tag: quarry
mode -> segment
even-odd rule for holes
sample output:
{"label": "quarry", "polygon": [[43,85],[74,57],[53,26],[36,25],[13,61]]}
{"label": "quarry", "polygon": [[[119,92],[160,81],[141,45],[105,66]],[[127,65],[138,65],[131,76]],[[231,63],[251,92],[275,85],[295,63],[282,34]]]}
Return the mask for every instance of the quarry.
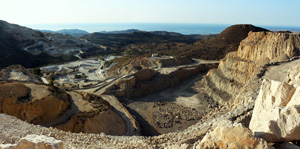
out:
{"label": "quarry", "polygon": [[[219,60],[183,57],[176,55],[164,55],[153,53],[141,56],[123,55],[110,54],[74,60],[62,63],[50,64],[35,68],[25,68],[20,65],[13,65],[3,68],[0,72],[0,130],[0,148],[24,148],[33,146],[59,148],[181,148],[185,149],[204,148],[299,148],[300,134],[300,101],[299,97],[300,87],[300,33],[282,32],[274,32],[256,29],[248,32],[247,36],[238,43],[238,47]],[[246,24],[236,28],[248,28]],[[88,46],[98,46],[89,42]],[[213,40],[220,39],[217,35]]]}

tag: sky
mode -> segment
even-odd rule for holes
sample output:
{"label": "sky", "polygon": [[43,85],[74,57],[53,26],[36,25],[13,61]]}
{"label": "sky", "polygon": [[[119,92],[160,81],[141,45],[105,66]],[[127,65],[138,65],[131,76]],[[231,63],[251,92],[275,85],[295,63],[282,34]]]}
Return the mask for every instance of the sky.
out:
{"label": "sky", "polygon": [[300,4],[300,0],[1,0],[0,13],[0,20],[4,20],[13,23],[22,25],[37,24],[52,24],[75,23],[182,23],[217,24],[250,24],[261,25],[284,26],[300,26],[300,17],[299,12]]}

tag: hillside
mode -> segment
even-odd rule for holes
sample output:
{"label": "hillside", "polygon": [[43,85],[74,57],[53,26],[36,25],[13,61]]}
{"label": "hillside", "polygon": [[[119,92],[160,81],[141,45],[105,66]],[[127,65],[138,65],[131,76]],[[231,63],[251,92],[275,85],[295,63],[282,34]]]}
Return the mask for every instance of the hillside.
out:
{"label": "hillside", "polygon": [[[95,54],[94,52],[100,53],[104,52],[102,49],[95,45],[86,41],[70,36],[60,34],[48,33],[47,34],[28,28],[13,24],[8,23],[0,20],[0,57],[1,55],[0,64],[0,68],[15,64],[20,64],[26,67],[35,67],[52,63],[57,63],[69,61],[73,60],[78,59],[77,56],[83,53]],[[82,53],[79,52],[82,51]]]}
{"label": "hillside", "polygon": [[225,57],[226,54],[233,51],[236,51],[238,47],[240,42],[247,37],[250,31],[256,32],[261,31],[268,31],[268,30],[258,27],[251,25],[234,25],[229,27],[219,34],[217,35],[184,35],[176,33],[170,32],[161,31],[149,32],[144,32],[136,30],[128,30],[127,32],[99,33],[95,33],[84,36],[84,38],[93,43],[100,44],[112,49],[117,53],[121,53],[127,55],[151,55],[152,53],[156,53],[164,55],[169,55],[182,56],[192,58],[196,58],[214,60],[218,60]]}
{"label": "hillside", "polygon": [[61,30],[56,31],[46,30],[40,30],[38,31],[44,32],[55,33],[66,34],[77,37],[89,34],[89,32],[83,30],[75,29],[63,29]]}
{"label": "hillside", "polygon": [[175,42],[192,43],[195,41],[194,40],[190,38],[180,34],[175,34],[177,35],[170,34],[162,35],[157,32],[154,33],[135,30],[129,30],[125,32],[121,32],[95,33],[93,33],[82,37],[85,39],[89,41],[97,44],[101,44],[108,47],[113,48],[121,48],[128,45],[133,44],[138,44],[157,43],[164,43]]}
{"label": "hillside", "polygon": [[228,53],[237,50],[239,45],[241,41],[247,37],[249,32],[251,31],[253,32],[268,31],[268,30],[258,27],[251,25],[234,25],[227,28],[222,32],[218,35],[214,37],[207,40],[201,41],[199,41],[195,43],[191,46],[185,48],[190,50],[181,53],[178,55],[183,55],[185,56],[198,58],[209,59],[220,59],[224,57]]}

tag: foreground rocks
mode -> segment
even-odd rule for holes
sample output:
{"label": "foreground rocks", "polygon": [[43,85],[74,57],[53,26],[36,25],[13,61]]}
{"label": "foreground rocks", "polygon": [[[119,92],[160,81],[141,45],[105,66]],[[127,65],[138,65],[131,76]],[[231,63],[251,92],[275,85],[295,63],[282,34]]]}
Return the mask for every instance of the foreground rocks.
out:
{"label": "foreground rocks", "polygon": [[244,127],[241,123],[233,123],[230,121],[222,121],[212,126],[211,130],[208,132],[197,146],[199,148],[218,148],[222,149],[231,148],[250,148],[254,149],[254,148],[258,149],[265,148],[272,148],[267,145],[267,142],[262,139],[256,138],[255,138],[250,129]]}
{"label": "foreground rocks", "polygon": [[5,82],[0,84],[0,112],[15,116],[21,119],[30,123],[44,125],[56,119],[68,109],[70,108],[70,96],[61,90],[55,87],[34,84],[32,83],[25,84],[16,82]]}
{"label": "foreground rocks", "polygon": [[52,137],[48,137],[43,135],[39,135],[31,134],[33,135],[28,135],[19,140],[16,144],[1,144],[0,147],[2,149],[63,149],[63,142]]}
{"label": "foreground rocks", "polygon": [[127,130],[127,127],[125,122],[117,113],[110,109],[105,110],[107,111],[101,111],[85,113],[80,113],[73,116],[72,117],[67,123],[57,126],[56,128],[66,131],[69,131],[77,133],[81,132],[88,133],[103,133],[111,135],[125,135]]}
{"label": "foreground rocks", "polygon": [[300,90],[300,86],[296,89],[292,86],[284,82],[280,82],[267,80],[264,80],[258,97],[256,101],[254,110],[252,118],[250,124],[250,128],[255,134],[255,136],[263,138],[269,142],[274,142],[291,141],[300,140],[300,133],[299,135],[300,127],[300,104],[299,100]]}

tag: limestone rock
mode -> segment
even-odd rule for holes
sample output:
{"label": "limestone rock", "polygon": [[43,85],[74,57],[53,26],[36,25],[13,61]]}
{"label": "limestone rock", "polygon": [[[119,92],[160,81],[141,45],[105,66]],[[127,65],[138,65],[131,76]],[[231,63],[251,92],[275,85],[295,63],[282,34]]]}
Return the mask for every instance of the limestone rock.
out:
{"label": "limestone rock", "polygon": [[267,145],[267,142],[262,139],[256,138],[254,137],[252,133],[249,129],[242,126],[242,124],[238,123],[231,123],[233,122],[226,120],[224,120],[212,126],[211,130],[207,133],[201,141],[196,147],[197,148],[221,148],[219,149],[231,148],[272,148]]}
{"label": "limestone rock", "polygon": [[53,120],[57,118],[69,108],[70,104],[70,96],[62,90],[57,88],[44,85],[39,85],[32,83],[27,83],[10,82],[1,84],[0,85],[0,112],[5,113],[9,115],[15,116],[30,123],[44,125],[46,125]]}
{"label": "limestone rock", "polygon": [[28,135],[20,139],[17,144],[1,144],[0,147],[2,149],[63,149],[63,142],[52,137],[48,137],[43,135],[30,134],[32,135]]}
{"label": "limestone rock", "polygon": [[300,51],[299,52],[300,46],[300,36],[296,34],[279,32],[249,32],[248,37],[241,42],[238,50],[237,55],[241,58],[245,60],[256,61],[262,58],[268,58],[272,60],[276,58],[277,60],[281,60],[286,57],[285,56],[281,56],[285,54],[287,58],[288,57],[298,56]]}
{"label": "limestone rock", "polygon": [[255,106],[249,128],[254,132],[256,137],[264,138],[268,142],[280,142],[287,141],[300,140],[300,133],[299,135],[300,127],[300,106],[299,102],[300,86],[296,90],[293,86],[283,82],[264,80],[261,87],[259,94],[256,100]]}
{"label": "limestone rock", "polygon": [[300,76],[300,65],[298,65],[294,67],[289,70],[288,69],[287,77],[288,83],[295,86],[300,86],[300,78],[299,80]]}
{"label": "limestone rock", "polygon": [[56,128],[66,131],[69,131],[77,133],[81,132],[86,133],[96,133],[101,134],[99,133],[104,133],[108,135],[125,135],[127,130],[127,126],[125,121],[117,113],[110,109],[105,110],[107,111],[95,112],[89,112],[81,113],[73,115],[69,121],[67,123],[56,126]]}

